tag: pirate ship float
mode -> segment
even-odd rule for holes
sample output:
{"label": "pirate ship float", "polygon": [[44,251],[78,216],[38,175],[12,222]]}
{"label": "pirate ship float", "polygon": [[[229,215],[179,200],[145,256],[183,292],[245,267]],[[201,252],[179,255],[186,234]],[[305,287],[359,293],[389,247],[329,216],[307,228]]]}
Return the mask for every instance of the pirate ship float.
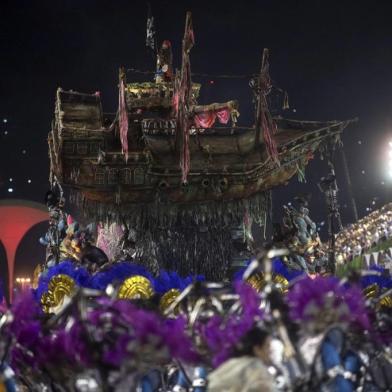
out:
{"label": "pirate ship float", "polygon": [[108,122],[103,113],[100,94],[86,94],[58,89],[57,93],[53,126],[48,138],[52,178],[73,191],[73,197],[90,219],[107,222],[122,222],[132,229],[137,248],[137,256],[152,269],[162,267],[174,269],[181,273],[205,273],[209,279],[222,279],[235,252],[235,239],[238,227],[253,221],[264,225],[270,201],[269,191],[276,186],[287,183],[289,179],[304,168],[316,151],[336,142],[349,121],[312,122],[272,117],[268,107],[268,98],[271,88],[268,66],[268,51],[264,50],[260,73],[253,78],[251,83],[255,100],[255,125],[246,127],[237,123],[239,106],[237,101],[198,106],[197,100],[201,85],[191,82],[190,53],[194,40],[191,17],[188,12],[182,46],[182,67],[174,77],[172,72],[170,44],[166,41],[159,53],[155,81],[142,83],[127,83],[124,70],[120,70],[119,87],[119,107],[115,118]]}

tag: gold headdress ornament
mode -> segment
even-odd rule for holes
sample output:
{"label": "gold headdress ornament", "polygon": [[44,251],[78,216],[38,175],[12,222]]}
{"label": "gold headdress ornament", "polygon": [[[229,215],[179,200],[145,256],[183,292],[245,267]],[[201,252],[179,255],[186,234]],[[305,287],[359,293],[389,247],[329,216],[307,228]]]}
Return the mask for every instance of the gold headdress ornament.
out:
{"label": "gold headdress ornament", "polygon": [[378,293],[379,289],[378,285],[375,283],[372,284],[368,286],[363,289],[363,294],[366,299],[375,298]]}
{"label": "gold headdress ornament", "polygon": [[162,296],[159,303],[159,308],[162,313],[164,313],[166,309],[170,308],[169,307],[180,294],[180,290],[173,288],[169,290],[164,294]]}
{"label": "gold headdress ornament", "polygon": [[380,300],[379,305],[382,307],[392,308],[392,295],[389,295],[384,297]]}
{"label": "gold headdress ornament", "polygon": [[[373,283],[363,289],[363,294],[366,299],[374,299],[378,296],[380,292],[380,288],[379,287],[376,283]],[[392,296],[390,295],[382,296],[381,294],[381,298],[376,306],[392,308]]]}
{"label": "gold headdress ornament", "polygon": [[264,279],[264,274],[260,272],[259,272],[250,276],[246,281],[255,291],[260,292],[261,292],[264,287],[266,284],[265,277]]}
{"label": "gold headdress ornament", "polygon": [[288,292],[289,282],[283,275],[279,274],[274,274],[273,278],[273,282],[277,285],[278,285],[280,289],[283,293],[287,293]]}
{"label": "gold headdress ornament", "polygon": [[70,297],[74,291],[76,285],[74,280],[69,276],[64,274],[60,274],[51,278],[48,285],[48,290],[41,297],[41,302],[42,308],[45,313],[52,313],[57,308],[63,304],[65,297]]}
{"label": "gold headdress ornament", "polygon": [[33,274],[33,278],[32,285],[33,289],[37,289],[39,281],[39,278],[42,271],[41,265],[39,263],[35,268]]}
{"label": "gold headdress ornament", "polygon": [[153,288],[149,279],[140,275],[136,275],[131,277],[124,280],[119,289],[118,294],[118,299],[149,299],[154,293]]}
{"label": "gold headdress ornament", "polygon": [[[266,281],[263,273],[259,272],[258,273],[251,275],[246,281],[248,284],[258,292],[261,292],[265,286],[267,282]],[[272,278],[272,280],[279,288],[285,294],[288,290],[289,283],[287,279],[283,276],[280,274],[274,274]]]}

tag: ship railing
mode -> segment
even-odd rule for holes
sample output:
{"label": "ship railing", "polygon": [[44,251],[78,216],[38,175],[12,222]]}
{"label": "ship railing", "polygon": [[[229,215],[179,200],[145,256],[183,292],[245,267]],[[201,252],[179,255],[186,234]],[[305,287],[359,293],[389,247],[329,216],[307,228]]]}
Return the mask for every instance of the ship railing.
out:
{"label": "ship railing", "polygon": [[[158,119],[154,118],[152,119],[144,119],[141,121],[143,133],[149,135],[174,135],[176,131],[176,119]],[[207,128],[195,127],[194,126],[190,128],[190,135],[205,134],[231,134],[242,133],[248,131],[254,130],[254,127],[237,127],[215,126],[211,128]]]}

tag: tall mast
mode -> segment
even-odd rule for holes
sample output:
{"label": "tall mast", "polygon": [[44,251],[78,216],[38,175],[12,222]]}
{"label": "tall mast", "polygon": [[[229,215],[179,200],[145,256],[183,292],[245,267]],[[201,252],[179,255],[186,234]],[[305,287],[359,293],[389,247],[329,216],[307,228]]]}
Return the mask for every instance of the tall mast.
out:
{"label": "tall mast", "polygon": [[356,202],[352,188],[352,184],[349,170],[346,155],[344,150],[344,146],[342,145],[340,149],[341,156],[343,165],[344,173],[346,181],[349,199],[351,205],[354,222],[358,222],[358,212]]}
{"label": "tall mast", "polygon": [[[259,76],[254,82],[254,92],[256,100],[256,111],[255,130],[256,128],[255,146],[259,146],[263,141],[265,145],[269,156],[278,163],[278,154],[276,144],[273,138],[273,135],[276,131],[276,125],[273,120],[268,107],[267,96],[270,92],[272,86],[269,71],[269,49],[264,48],[262,56],[262,61]],[[263,132],[261,137],[261,131]]]}
{"label": "tall mast", "polygon": [[189,144],[189,108],[191,103],[192,89],[190,59],[189,54],[194,44],[194,36],[192,22],[192,16],[190,12],[187,12],[186,17],[185,30],[182,45],[182,65],[180,73],[176,75],[175,84],[175,94],[174,99],[177,124],[176,127],[176,149],[179,153],[180,157],[180,165],[182,172],[182,181],[183,183],[187,182],[187,177],[190,167]]}
{"label": "tall mast", "polygon": [[125,90],[126,79],[126,75],[124,67],[121,67],[119,71],[119,102],[118,113],[119,129],[120,137],[122,148],[122,152],[125,156],[125,160],[128,161],[128,129],[129,125],[128,120],[128,114],[126,105]]}

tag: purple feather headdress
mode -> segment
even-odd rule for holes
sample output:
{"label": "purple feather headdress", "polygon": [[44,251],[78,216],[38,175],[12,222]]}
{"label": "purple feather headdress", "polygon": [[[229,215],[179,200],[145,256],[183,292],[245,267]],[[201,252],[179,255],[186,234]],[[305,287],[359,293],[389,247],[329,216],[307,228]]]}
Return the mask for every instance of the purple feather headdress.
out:
{"label": "purple feather headdress", "polygon": [[244,335],[253,327],[255,323],[263,319],[263,313],[260,308],[260,299],[256,291],[250,286],[238,280],[234,285],[236,291],[239,296],[239,300],[241,305],[241,312],[225,317],[219,315],[215,315],[205,324],[200,323],[197,327],[197,331],[201,334],[203,340],[212,356],[212,366],[217,367],[231,356],[234,348]]}
{"label": "purple feather headdress", "polygon": [[181,317],[170,321],[153,312],[138,308],[130,302],[125,300],[112,300],[105,297],[98,301],[100,306],[88,312],[86,319],[90,330],[89,335],[100,349],[102,364],[118,367],[125,361],[130,361],[138,365],[151,361],[156,364],[174,358],[188,363],[196,361],[198,357],[190,339],[185,333],[185,322]]}
{"label": "purple feather headdress", "polygon": [[35,368],[37,364],[34,352],[40,340],[41,326],[39,319],[42,315],[41,309],[30,291],[27,291],[16,298],[16,299],[11,308],[13,316],[11,323],[7,327],[5,333],[7,337],[15,342],[11,350],[11,365],[13,369],[17,371],[27,365],[33,368]]}
{"label": "purple feather headdress", "polygon": [[308,332],[319,333],[334,324],[353,327],[364,330],[369,330],[370,324],[364,298],[361,290],[357,287],[346,287],[340,284],[338,279],[331,277],[319,277],[312,279],[307,277],[300,280],[291,288],[286,297],[290,310],[290,316],[294,321],[301,322],[301,324]]}
{"label": "purple feather headdress", "polygon": [[190,338],[185,332],[186,320],[181,317],[174,319],[166,319],[151,311],[139,309],[129,301],[123,300],[114,300],[107,297],[95,298],[93,307],[84,309],[82,317],[76,312],[71,312],[65,321],[48,327],[43,314],[33,295],[29,294],[18,298],[12,309],[14,317],[7,329],[7,334],[14,342],[11,352],[11,364],[16,371],[22,371],[27,368],[33,369],[38,374],[45,369],[60,374],[56,367],[65,367],[70,370],[76,371],[88,367],[106,367],[110,369],[118,369],[128,363],[128,368],[137,369],[153,365],[158,365],[169,361],[173,358],[189,363],[195,363],[199,358]]}

